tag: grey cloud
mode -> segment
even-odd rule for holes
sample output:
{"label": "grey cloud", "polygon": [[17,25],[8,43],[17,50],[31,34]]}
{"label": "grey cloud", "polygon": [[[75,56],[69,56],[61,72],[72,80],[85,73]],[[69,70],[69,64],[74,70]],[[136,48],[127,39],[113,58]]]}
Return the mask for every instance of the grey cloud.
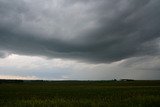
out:
{"label": "grey cloud", "polygon": [[36,55],[45,56],[51,58],[55,58],[59,57],[72,59],[94,63],[101,63],[106,62],[108,63],[128,58],[137,57],[147,55],[154,56],[159,54],[159,48],[158,44],[160,35],[160,0],[111,0],[103,0],[99,1],[95,0],[80,0],[76,1],[70,0],[66,1],[62,0],[46,0],[48,1],[41,0],[25,1],[15,0],[11,1],[7,0],[0,0],[0,50],[13,53],[19,54],[32,55]]}
{"label": "grey cloud", "polygon": [[8,56],[9,54],[9,53],[2,51],[0,51],[0,58],[4,58]]}
{"label": "grey cloud", "polygon": [[160,69],[160,65],[159,67],[160,63],[160,56],[158,55],[156,56],[146,56],[138,57],[134,57],[127,59],[124,61],[119,66],[133,69],[137,70],[152,71],[159,71]]}

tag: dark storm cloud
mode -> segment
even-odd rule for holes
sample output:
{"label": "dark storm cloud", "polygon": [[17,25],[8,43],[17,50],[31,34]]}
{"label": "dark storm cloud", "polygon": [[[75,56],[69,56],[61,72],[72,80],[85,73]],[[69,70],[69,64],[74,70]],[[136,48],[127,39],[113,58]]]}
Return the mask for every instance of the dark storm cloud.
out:
{"label": "dark storm cloud", "polygon": [[4,52],[20,54],[31,55],[36,55],[45,56],[51,58],[66,58],[92,62],[112,62],[127,58],[140,56],[147,55],[154,56],[159,54],[159,42],[158,38],[160,37],[160,0],[103,0],[99,1],[95,0],[80,0],[76,1],[72,0],[46,0],[48,1],[40,0],[32,0],[34,1],[26,0],[0,0],[0,50]]}

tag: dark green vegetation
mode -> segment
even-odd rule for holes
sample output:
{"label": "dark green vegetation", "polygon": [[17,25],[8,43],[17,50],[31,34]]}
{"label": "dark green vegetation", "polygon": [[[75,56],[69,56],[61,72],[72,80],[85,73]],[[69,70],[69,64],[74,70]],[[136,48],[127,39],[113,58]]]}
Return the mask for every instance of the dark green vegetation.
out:
{"label": "dark green vegetation", "polygon": [[0,86],[0,107],[160,107],[160,81],[105,81],[66,81],[44,82],[41,81],[37,82],[31,82],[1,83]]}

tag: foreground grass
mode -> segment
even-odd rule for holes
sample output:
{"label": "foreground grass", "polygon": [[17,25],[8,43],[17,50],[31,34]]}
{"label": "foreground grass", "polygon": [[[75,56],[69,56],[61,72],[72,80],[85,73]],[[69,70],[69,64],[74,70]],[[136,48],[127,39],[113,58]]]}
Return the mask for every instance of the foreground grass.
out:
{"label": "foreground grass", "polygon": [[0,84],[0,107],[76,107],[74,106],[81,107],[160,107],[160,81],[142,81],[120,82],[75,82],[71,81],[73,82],[52,82],[42,83],[44,82],[36,83],[19,83],[13,84],[15,83]]}

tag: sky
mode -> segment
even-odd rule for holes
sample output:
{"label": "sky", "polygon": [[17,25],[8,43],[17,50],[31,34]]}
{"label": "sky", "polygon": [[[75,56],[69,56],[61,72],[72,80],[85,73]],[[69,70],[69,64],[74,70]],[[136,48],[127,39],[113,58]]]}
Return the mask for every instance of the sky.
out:
{"label": "sky", "polygon": [[124,79],[151,80],[160,80],[160,4],[160,0],[0,0],[0,79],[27,79],[60,80],[101,80]]}

